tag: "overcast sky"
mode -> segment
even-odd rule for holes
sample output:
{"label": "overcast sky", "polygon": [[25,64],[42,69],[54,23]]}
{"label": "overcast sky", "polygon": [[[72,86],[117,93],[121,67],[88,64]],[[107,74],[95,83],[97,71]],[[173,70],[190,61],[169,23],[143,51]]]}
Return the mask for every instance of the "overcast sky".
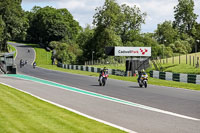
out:
{"label": "overcast sky", "polygon": [[[51,6],[55,8],[67,8],[82,27],[84,27],[88,24],[92,24],[93,18],[94,13],[95,15],[95,8],[103,5],[105,0],[22,0],[22,8],[27,11],[28,9],[29,11],[36,5],[41,7],[50,6]],[[174,19],[174,6],[178,5],[178,0],[118,0],[116,1],[120,4],[124,4],[124,3],[131,6],[136,5],[143,11],[141,12],[146,12],[147,16],[145,20],[146,23],[142,25],[142,32],[152,32],[157,28],[157,24],[164,22],[165,20],[169,20],[173,21]],[[194,12],[199,16],[197,20],[199,24],[200,22],[200,0],[194,0],[195,4],[195,10]]]}

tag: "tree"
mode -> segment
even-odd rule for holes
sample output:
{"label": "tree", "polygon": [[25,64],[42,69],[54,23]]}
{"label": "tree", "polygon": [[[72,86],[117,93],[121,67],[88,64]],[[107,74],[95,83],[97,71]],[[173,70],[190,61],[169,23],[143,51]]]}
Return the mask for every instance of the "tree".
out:
{"label": "tree", "polygon": [[90,53],[94,50],[96,54],[95,58],[101,58],[101,57],[105,58],[107,57],[104,53],[106,45],[107,46],[117,46],[122,44],[120,36],[116,34],[117,27],[119,24],[119,16],[121,12],[120,7],[116,2],[115,0],[106,0],[103,6],[96,9],[97,13],[94,16],[93,24],[96,26],[95,33],[94,31],[94,36],[90,41]]}
{"label": "tree", "polygon": [[94,52],[95,50],[96,52],[96,56],[97,58],[100,57],[106,58],[107,56],[105,54],[105,47],[110,46],[121,46],[122,44],[122,42],[120,36],[116,35],[114,31],[108,28],[104,28],[106,29],[102,29],[102,31],[98,32],[96,32],[94,36],[96,43]]}
{"label": "tree", "polygon": [[23,42],[21,41],[26,41],[27,34],[27,30],[29,27],[29,21],[26,16],[26,14],[23,10],[22,12],[22,15],[19,21],[20,22],[19,25],[20,29],[17,31],[15,32],[17,33],[13,35],[11,40],[19,41]]}
{"label": "tree", "polygon": [[0,14],[0,43],[1,45],[4,39],[4,32],[5,24],[3,20],[2,21],[2,16]]}
{"label": "tree", "polygon": [[113,29],[114,30],[119,23],[118,23],[120,12],[121,14],[120,7],[116,2],[115,0],[105,0],[105,2],[103,6],[101,7],[99,7],[95,9],[96,11],[95,15],[92,17],[94,18],[93,23],[96,27],[107,28]]}
{"label": "tree", "polygon": [[171,49],[173,49],[173,52],[178,53],[185,54],[191,52],[192,48],[191,50],[191,45],[188,41],[178,40],[176,41],[172,44],[170,44]]}
{"label": "tree", "polygon": [[3,33],[2,33],[4,37],[3,36],[3,40],[0,43],[0,51],[7,51],[7,41],[14,37],[22,31],[23,26],[21,18],[23,18],[22,10],[21,5],[22,0],[0,0],[0,16],[1,16],[0,20],[1,25],[4,25],[2,29],[1,27],[1,31],[3,28]]}
{"label": "tree", "polygon": [[186,34],[191,35],[192,33],[192,29],[193,29],[196,22],[197,16],[194,12],[194,1],[192,0],[178,0],[178,5],[175,7],[173,8],[175,9],[174,12],[175,21],[174,22],[174,27],[178,28],[178,30],[182,33],[188,33]]}
{"label": "tree", "polygon": [[157,29],[155,32],[155,37],[160,44],[165,44],[167,46],[170,44],[175,42],[179,37],[178,30],[173,28],[172,22],[170,21],[166,21],[161,24],[158,24]]}
{"label": "tree", "polygon": [[34,7],[32,11],[33,15],[31,13],[30,16],[30,27],[28,31],[29,37],[31,39],[33,39],[31,41],[42,44],[46,46],[52,41],[59,41],[64,40],[69,41],[69,42],[73,40],[74,41],[77,37],[77,35],[81,29],[77,21],[74,20],[73,17],[67,9],[56,9],[48,6],[43,8],[38,7]]}
{"label": "tree", "polygon": [[141,12],[136,6],[132,7],[125,5],[119,6],[116,1],[117,0],[105,0],[105,2],[103,6],[96,9],[96,14],[94,15],[94,19],[93,24],[96,26],[93,39],[90,41],[92,50],[90,53],[93,51],[97,52],[96,53],[96,58],[107,58],[107,57],[104,53],[106,45],[107,46],[114,46],[127,45],[131,45],[134,37],[139,33],[141,26],[142,23],[144,23],[144,18],[146,14]]}
{"label": "tree", "polygon": [[94,33],[94,29],[91,29],[93,28],[89,25],[87,25],[87,27],[81,31],[76,41],[80,48],[81,50],[82,48],[83,54],[83,55],[78,56],[80,57],[76,57],[78,58],[78,62],[84,64],[84,60],[85,61],[91,58],[91,51],[92,53],[91,49],[95,49],[93,48],[93,44],[92,40],[93,42]]}
{"label": "tree", "polygon": [[53,56],[60,62],[66,64],[76,64],[77,62],[77,57],[81,55],[82,53],[82,52],[78,46],[77,44],[71,44],[64,42],[60,42],[52,41],[51,43],[50,41],[50,45],[56,52],[57,53]]}
{"label": "tree", "polygon": [[143,33],[139,39],[140,42],[143,42],[144,46],[149,47],[153,48],[152,49],[152,57],[156,57],[161,53],[159,53],[161,50],[160,46],[156,40],[154,39],[153,34],[149,33],[144,33],[144,35]]}
{"label": "tree", "polygon": [[83,32],[82,30],[78,36],[76,41],[81,49],[84,49],[85,45],[87,45],[87,42],[93,38],[94,34],[94,29],[92,29],[90,25],[86,25],[88,26],[84,29],[83,28]]}
{"label": "tree", "polygon": [[124,3],[121,7],[121,14],[119,15],[120,17],[118,21],[119,21],[119,25],[117,27],[119,34],[121,37],[123,43],[127,43],[126,42],[131,40],[129,40],[130,36],[130,32],[131,33],[130,31],[134,32],[140,31],[141,27],[141,24],[144,24],[145,22],[146,13],[142,13],[138,7],[137,6],[131,7],[125,4]]}
{"label": "tree", "polygon": [[139,8],[135,6],[133,7],[127,6],[129,5],[124,4],[120,6],[117,4],[115,0],[106,0],[103,6],[96,9],[97,13],[94,15],[94,19],[93,24],[98,28],[108,28],[114,31],[116,35],[118,35],[120,36],[123,43],[125,43],[128,41],[130,41],[130,34],[134,32],[139,32],[141,28],[141,24],[145,23],[145,19],[146,13],[142,13]]}

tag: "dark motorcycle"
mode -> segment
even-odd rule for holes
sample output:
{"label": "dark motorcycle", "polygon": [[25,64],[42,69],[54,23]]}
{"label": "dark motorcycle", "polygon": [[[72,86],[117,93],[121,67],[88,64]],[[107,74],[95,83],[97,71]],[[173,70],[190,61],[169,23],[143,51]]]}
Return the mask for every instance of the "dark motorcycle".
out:
{"label": "dark motorcycle", "polygon": [[99,80],[99,85],[101,86],[105,86],[108,76],[108,73],[107,72],[103,72]]}
{"label": "dark motorcycle", "polygon": [[21,58],[20,63],[20,68],[22,68],[25,64],[23,60]]}
{"label": "dark motorcycle", "polygon": [[35,70],[36,66],[36,62],[33,63],[33,67]]}
{"label": "dark motorcycle", "polygon": [[143,85],[146,89],[147,87],[148,75],[146,74],[142,74],[141,77],[138,82],[140,87],[143,87]]}

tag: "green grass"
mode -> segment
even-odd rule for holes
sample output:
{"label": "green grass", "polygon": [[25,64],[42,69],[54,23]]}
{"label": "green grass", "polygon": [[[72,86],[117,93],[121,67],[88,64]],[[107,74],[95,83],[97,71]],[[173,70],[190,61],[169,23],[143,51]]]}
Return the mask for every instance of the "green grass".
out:
{"label": "green grass", "polygon": [[185,64],[163,64],[162,66],[164,71],[167,72],[181,73],[192,74],[200,74],[200,68],[196,68],[196,67]]}
{"label": "green grass", "polygon": [[35,48],[36,54],[36,60],[37,66],[46,65],[51,65],[51,59],[52,53],[51,52],[47,52],[45,49],[39,48]]}
{"label": "green grass", "polygon": [[16,50],[14,46],[13,48],[13,46],[8,44],[8,51],[11,52],[15,52],[14,55],[15,58],[16,56]]}
{"label": "green grass", "polygon": [[[197,57],[200,57],[200,53],[192,53],[194,54],[183,55],[180,56],[180,59],[181,61],[179,65],[179,56],[174,57],[174,59],[173,58],[173,57],[165,59],[158,60],[159,63],[160,61],[163,68],[163,71],[168,72],[180,73],[193,74],[200,74],[200,68],[196,68],[195,66],[197,61]],[[193,56],[194,58],[194,67],[193,64]],[[155,70],[154,66],[153,65],[152,69]],[[191,57],[191,64],[190,61],[190,55]],[[187,60],[187,65],[186,62],[186,58]],[[174,64],[173,61],[173,59],[174,60]],[[163,62],[164,60],[164,64]],[[166,63],[167,62],[169,63]]]}
{"label": "green grass", "polygon": [[34,48],[36,53],[36,60],[35,60],[37,64],[37,66],[46,65],[51,65],[51,59],[52,53],[50,51],[46,51],[43,47],[42,49],[38,44],[25,44],[28,45]]}
{"label": "green grass", "polygon": [[19,133],[17,132],[24,133],[28,132],[31,133],[60,133],[64,132],[77,133],[92,133],[96,132],[103,133],[109,132],[118,133],[123,132],[123,131],[93,120],[84,117],[56,106],[43,101],[24,93],[17,90],[0,84],[0,101],[1,105],[0,110],[0,132],[3,133]]}

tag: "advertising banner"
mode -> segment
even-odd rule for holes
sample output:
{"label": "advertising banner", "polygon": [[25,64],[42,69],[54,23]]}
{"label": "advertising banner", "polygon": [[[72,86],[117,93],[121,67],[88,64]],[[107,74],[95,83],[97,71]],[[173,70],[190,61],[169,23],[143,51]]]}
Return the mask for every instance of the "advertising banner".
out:
{"label": "advertising banner", "polygon": [[151,56],[151,47],[115,47],[115,56]]}

